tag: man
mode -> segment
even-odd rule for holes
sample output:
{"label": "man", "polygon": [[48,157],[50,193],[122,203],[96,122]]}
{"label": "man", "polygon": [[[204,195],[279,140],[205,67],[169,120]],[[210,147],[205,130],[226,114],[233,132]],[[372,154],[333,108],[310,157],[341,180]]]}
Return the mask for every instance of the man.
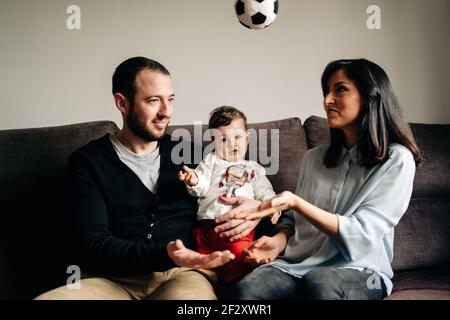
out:
{"label": "man", "polygon": [[[93,141],[74,152],[69,159],[68,169],[69,203],[77,237],[83,258],[81,267],[83,275],[79,289],[71,290],[64,286],[40,295],[38,299],[216,299],[212,284],[215,280],[215,274],[207,269],[224,264],[233,258],[228,252],[218,252],[208,255],[201,255],[194,252],[194,242],[191,234],[196,214],[196,199],[188,195],[184,184],[179,181],[177,175],[182,165],[175,165],[171,159],[171,151],[176,144],[165,132],[173,113],[174,92],[169,71],[158,62],[142,57],[135,57],[125,61],[117,67],[113,76],[113,92],[115,104],[123,118],[123,127],[119,132]],[[238,238],[253,229],[257,223],[241,220],[231,220],[220,226],[223,236]],[[237,209],[256,206],[260,203],[236,199],[228,201],[240,205]],[[183,267],[177,267],[167,254],[166,245],[176,239],[182,240],[171,246],[171,256],[175,261],[180,260]]]}

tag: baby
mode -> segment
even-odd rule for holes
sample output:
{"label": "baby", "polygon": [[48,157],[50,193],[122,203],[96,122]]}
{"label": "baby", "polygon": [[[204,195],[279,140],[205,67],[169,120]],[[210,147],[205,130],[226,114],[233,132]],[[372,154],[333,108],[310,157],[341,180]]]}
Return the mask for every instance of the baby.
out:
{"label": "baby", "polygon": [[[216,151],[207,155],[194,171],[183,165],[183,171],[179,171],[179,179],[185,183],[190,194],[199,198],[198,202],[199,206],[197,216],[198,224],[194,231],[194,236],[197,242],[198,252],[202,254],[209,254],[216,251],[228,250],[235,256],[234,260],[227,263],[223,266],[215,269],[218,279],[227,283],[236,281],[246,274],[251,271],[251,266],[245,262],[243,252],[254,240],[254,230],[244,237],[232,242],[225,238],[221,238],[214,230],[215,226],[215,218],[231,210],[231,206],[223,203],[218,197],[223,196],[241,196],[252,199],[263,201],[275,195],[271,184],[265,175],[265,169],[255,161],[244,160],[248,145],[247,120],[245,114],[233,107],[223,106],[211,111],[209,122],[209,129],[215,129],[213,136]],[[278,215],[274,216],[271,222],[276,223]]]}

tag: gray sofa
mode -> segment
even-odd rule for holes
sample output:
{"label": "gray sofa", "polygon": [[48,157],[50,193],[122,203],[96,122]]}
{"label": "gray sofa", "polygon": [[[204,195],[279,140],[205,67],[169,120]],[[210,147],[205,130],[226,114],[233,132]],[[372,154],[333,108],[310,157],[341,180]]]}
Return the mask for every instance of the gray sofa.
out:
{"label": "gray sofa", "polygon": [[[0,299],[30,299],[43,292],[65,283],[67,266],[76,263],[72,250],[70,225],[66,220],[64,193],[64,177],[67,158],[71,152],[93,139],[118,130],[115,123],[107,121],[101,121],[55,127],[0,131]],[[387,299],[450,299],[449,243],[450,215],[450,125],[411,124],[418,143],[423,149],[427,161],[417,171],[412,199],[408,210],[396,229],[394,267],[394,293]],[[280,129],[280,168],[277,174],[269,177],[276,191],[294,190],[302,158],[307,149],[326,143],[329,137],[325,119],[313,116],[307,119],[303,124],[296,118],[249,125],[254,129]],[[193,131],[193,126],[172,126],[169,131],[182,127]],[[260,145],[260,149],[270,147],[270,138],[268,146]]]}

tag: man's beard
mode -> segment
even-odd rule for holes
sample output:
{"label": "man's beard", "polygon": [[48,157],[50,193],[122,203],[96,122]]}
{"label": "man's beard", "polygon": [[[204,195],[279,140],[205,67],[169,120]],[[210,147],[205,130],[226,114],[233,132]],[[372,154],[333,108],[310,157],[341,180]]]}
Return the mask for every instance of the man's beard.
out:
{"label": "man's beard", "polygon": [[129,115],[126,121],[129,128],[133,134],[145,141],[148,142],[152,142],[157,141],[164,135],[166,130],[164,129],[160,134],[156,134],[148,130],[145,126],[145,125],[139,122],[137,115],[135,111],[134,106],[131,106]]}

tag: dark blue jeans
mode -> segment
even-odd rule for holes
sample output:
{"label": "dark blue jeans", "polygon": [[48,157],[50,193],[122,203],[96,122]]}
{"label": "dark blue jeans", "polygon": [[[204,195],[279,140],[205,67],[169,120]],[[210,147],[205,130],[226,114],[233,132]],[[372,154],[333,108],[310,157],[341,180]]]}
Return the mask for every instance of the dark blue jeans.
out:
{"label": "dark blue jeans", "polygon": [[[352,269],[347,269],[331,267],[318,267],[313,269],[301,278],[294,277],[274,267],[269,266],[254,271],[243,278],[233,288],[231,294],[231,299],[248,300],[274,300],[291,299],[314,300],[381,300],[386,296],[386,288],[383,281],[380,276],[372,271],[370,272],[366,270],[362,272]],[[373,280],[377,276],[380,286],[373,286],[367,283]]]}

